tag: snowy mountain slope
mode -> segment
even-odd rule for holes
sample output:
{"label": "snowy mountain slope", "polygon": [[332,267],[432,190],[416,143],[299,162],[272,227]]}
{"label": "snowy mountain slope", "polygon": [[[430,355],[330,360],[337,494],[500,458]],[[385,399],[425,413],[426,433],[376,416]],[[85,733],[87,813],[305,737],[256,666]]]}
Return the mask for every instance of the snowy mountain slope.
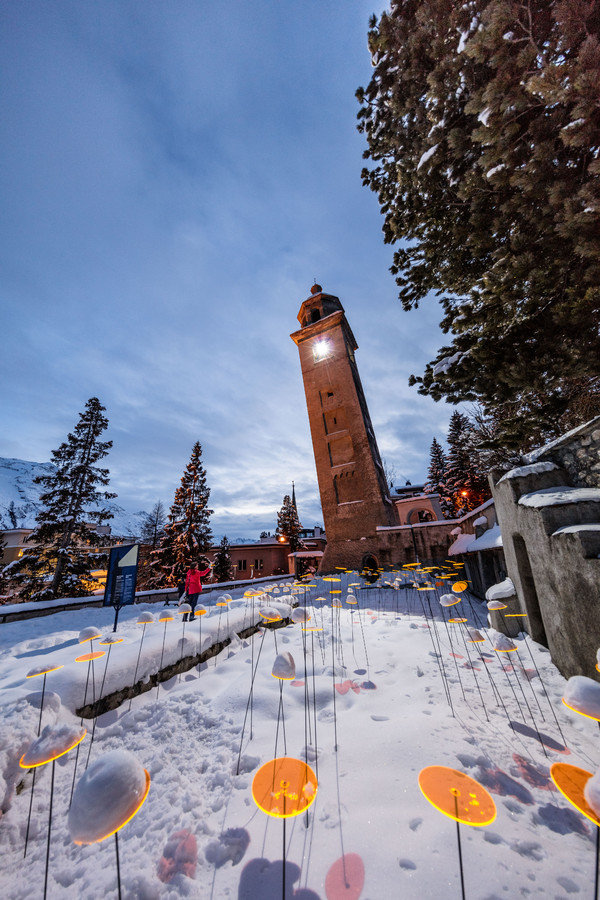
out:
{"label": "snowy mountain slope", "polygon": [[[40,508],[39,496],[41,487],[34,483],[34,477],[51,474],[55,468],[51,462],[39,463],[30,461],[0,457],[0,529],[15,527],[15,523],[11,521],[10,508],[13,502],[16,527],[30,528],[34,526],[37,513]],[[141,511],[133,513],[126,510],[113,501],[108,501],[105,506],[113,512],[114,518],[109,521],[113,535],[122,536],[138,536],[145,513]]]}

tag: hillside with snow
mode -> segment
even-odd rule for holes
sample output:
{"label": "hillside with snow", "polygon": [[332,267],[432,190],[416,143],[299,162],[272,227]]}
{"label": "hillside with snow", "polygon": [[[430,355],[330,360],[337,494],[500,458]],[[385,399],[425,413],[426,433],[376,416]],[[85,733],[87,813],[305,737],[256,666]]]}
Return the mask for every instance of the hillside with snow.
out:
{"label": "hillside with snow", "polygon": [[[36,515],[41,507],[39,499],[41,486],[34,484],[34,477],[52,474],[55,470],[54,464],[48,462],[42,463],[10,458],[0,458],[0,529],[19,527],[32,528],[35,524]],[[109,522],[112,534],[118,536],[139,536],[143,518],[147,514],[143,511],[129,512],[113,501],[107,501],[104,505],[113,512],[113,517]]]}

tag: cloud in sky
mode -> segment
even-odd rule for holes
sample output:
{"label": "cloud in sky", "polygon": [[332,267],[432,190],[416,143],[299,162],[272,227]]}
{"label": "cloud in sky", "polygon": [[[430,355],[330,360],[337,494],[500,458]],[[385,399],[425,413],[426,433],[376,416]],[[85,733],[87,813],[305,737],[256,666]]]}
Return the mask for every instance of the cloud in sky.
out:
{"label": "cloud in sky", "polygon": [[106,462],[121,506],[147,510],[159,498],[169,507],[195,440],[202,442],[216,533],[249,537],[276,526],[275,514],[294,480],[303,524],[322,522],[297,349],[288,336],[298,327],[296,315],[314,280],[341,299],[359,345],[357,360],[382,454],[413,482],[425,478],[432,436],[444,437],[450,412],[406,387],[409,373],[420,373],[442,339],[435,302],[412,314],[402,313],[389,267],[392,251],[383,245],[377,200],[360,182],[364,141],[356,130],[356,88],[370,79],[370,59],[366,46],[368,17],[384,5],[342,0],[305,0],[300,4],[236,0],[227,4],[106,0],[31,0],[2,6],[0,27],[4,164],[0,173],[0,278],[3,314],[1,455],[45,462],[73,427],[89,396],[98,396],[107,409],[114,446]]}

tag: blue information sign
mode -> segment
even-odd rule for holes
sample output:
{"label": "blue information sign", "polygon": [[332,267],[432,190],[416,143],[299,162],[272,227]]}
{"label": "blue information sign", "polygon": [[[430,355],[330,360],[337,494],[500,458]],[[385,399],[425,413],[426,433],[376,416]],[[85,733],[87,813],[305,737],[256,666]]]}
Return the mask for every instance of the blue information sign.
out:
{"label": "blue information sign", "polygon": [[104,606],[112,605],[117,608],[134,603],[139,550],[139,544],[124,546],[111,547],[104,598]]}

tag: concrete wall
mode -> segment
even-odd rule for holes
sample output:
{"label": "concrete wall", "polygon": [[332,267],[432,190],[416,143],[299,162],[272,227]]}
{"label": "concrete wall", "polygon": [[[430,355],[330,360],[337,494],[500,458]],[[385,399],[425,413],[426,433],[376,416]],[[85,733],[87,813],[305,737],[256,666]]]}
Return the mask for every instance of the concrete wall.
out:
{"label": "concrete wall", "polygon": [[[599,679],[595,667],[597,650],[600,644],[600,487],[583,487],[596,479],[594,467],[600,453],[600,431],[598,419],[586,426],[526,458],[528,464],[500,478],[491,478],[496,509],[501,530],[508,573],[514,584],[522,609],[527,615],[527,627],[532,637],[549,648],[554,662],[565,677],[580,674]],[[557,463],[566,458],[577,461],[578,486],[573,484],[572,473]],[[585,453],[577,455],[580,440]],[[586,475],[583,459],[591,466]]]}

